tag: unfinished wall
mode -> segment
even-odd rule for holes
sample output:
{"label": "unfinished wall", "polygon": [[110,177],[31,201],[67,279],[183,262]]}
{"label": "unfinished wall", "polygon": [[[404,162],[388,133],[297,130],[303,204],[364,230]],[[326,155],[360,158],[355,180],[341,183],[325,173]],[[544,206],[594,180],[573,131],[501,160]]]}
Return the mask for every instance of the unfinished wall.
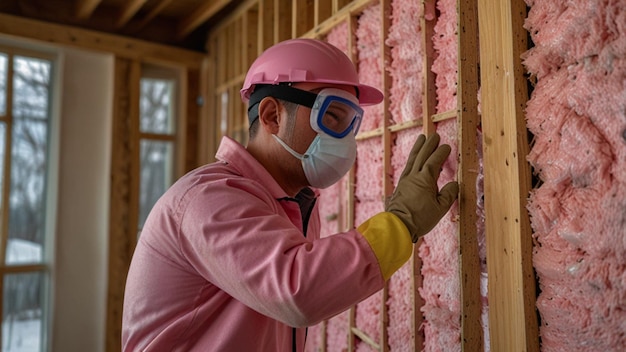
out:
{"label": "unfinished wall", "polygon": [[528,2],[530,9],[526,24],[536,46],[525,54],[525,64],[536,81],[527,109],[528,128],[534,134],[534,145],[528,158],[541,181],[531,194],[529,207],[535,240],[533,260],[539,281],[540,293],[536,303],[541,317],[540,336],[543,351],[626,351],[626,1],[599,0],[572,2],[546,0]]}
{"label": "unfinished wall", "polygon": [[[229,134],[245,142],[245,108],[239,103],[238,92],[249,64],[264,48],[287,37],[314,37],[331,42],[353,58],[362,81],[385,91],[385,103],[367,108],[358,138],[358,153],[355,168],[337,184],[321,192],[320,207],[324,237],[351,228],[384,209],[384,201],[396,183],[417,134],[439,132],[443,142],[452,145],[452,157],[444,164],[440,184],[473,173],[476,181],[461,187],[474,188],[476,200],[463,208],[457,203],[439,225],[416,245],[412,260],[395,274],[384,289],[346,311],[308,329],[306,351],[474,351],[466,341],[473,339],[486,351],[492,350],[489,327],[518,327],[497,313],[489,315],[489,298],[498,296],[499,292],[488,293],[487,239],[510,235],[491,227],[496,236],[486,237],[485,207],[498,205],[484,203],[484,179],[494,183],[508,165],[492,164],[484,171],[481,127],[463,124],[460,97],[462,61],[477,46],[461,44],[459,29],[459,12],[467,2],[451,0],[316,1],[314,5],[306,1],[260,1],[248,3],[213,32],[209,44],[215,75],[212,93],[216,135]],[[540,286],[537,307],[541,322],[541,351],[623,350],[626,346],[626,236],[626,166],[626,1],[595,0],[577,3],[552,0],[537,2],[526,0],[530,10],[526,24],[536,47],[524,54],[524,62],[536,83],[527,109],[528,127],[534,136],[533,147],[528,157],[540,180],[530,197],[529,207],[535,243],[533,260]],[[464,249],[458,225],[473,212],[477,221],[468,225],[475,228],[476,269],[468,273],[458,254]],[[520,302],[506,302],[498,308],[534,321],[534,294],[533,303],[516,312]],[[476,143],[474,164],[464,163],[461,136]],[[460,277],[475,281],[480,290],[476,300],[470,298]],[[522,350],[534,351],[538,336],[528,336]],[[521,127],[511,133],[525,143],[526,130]],[[523,21],[524,11],[513,11],[513,25]],[[515,284],[504,287],[508,292],[527,290]],[[523,332],[537,335],[530,321]],[[491,198],[509,199],[511,194],[492,194]],[[525,194],[511,201],[526,205]],[[478,100],[477,90],[463,97]],[[291,22],[279,15],[291,12]],[[227,44],[234,42],[244,44],[239,48]],[[490,116],[497,121],[509,116]],[[506,340],[506,334],[493,339]]]}

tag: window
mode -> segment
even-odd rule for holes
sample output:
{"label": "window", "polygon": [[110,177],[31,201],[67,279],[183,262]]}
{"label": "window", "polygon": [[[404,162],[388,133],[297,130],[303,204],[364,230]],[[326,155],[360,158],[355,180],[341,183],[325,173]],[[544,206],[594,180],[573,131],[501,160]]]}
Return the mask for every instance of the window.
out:
{"label": "window", "polygon": [[176,122],[177,100],[177,85],[176,72],[168,70],[149,67],[144,67],[140,85],[140,175],[139,212],[139,229],[142,228],[151,209],[159,198],[173,182],[176,170],[176,140],[177,126]]}
{"label": "window", "polygon": [[2,281],[0,308],[2,315],[1,343],[3,351],[45,351],[48,344],[46,340],[49,317],[48,302],[49,271],[50,261],[46,248],[53,234],[49,223],[55,218],[50,215],[46,205],[50,203],[49,147],[51,124],[51,94],[53,61],[48,58],[0,48],[0,255],[0,273]]}

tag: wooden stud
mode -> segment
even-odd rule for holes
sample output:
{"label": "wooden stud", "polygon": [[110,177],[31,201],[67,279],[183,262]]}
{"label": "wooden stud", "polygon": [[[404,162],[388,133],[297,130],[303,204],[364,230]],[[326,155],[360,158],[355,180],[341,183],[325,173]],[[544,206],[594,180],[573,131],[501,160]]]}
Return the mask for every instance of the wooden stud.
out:
{"label": "wooden stud", "polygon": [[524,108],[528,99],[527,84],[520,56],[527,50],[527,31],[522,27],[526,14],[526,5],[523,0],[502,1],[478,0],[478,8],[481,73],[481,86],[484,170],[485,209],[487,252],[490,339],[491,351],[539,351],[537,318],[535,304],[535,280],[532,263],[532,235],[526,202],[531,186],[530,167],[525,158],[529,150],[525,123]]}
{"label": "wooden stud", "polygon": [[437,97],[435,81],[435,75],[432,70],[432,66],[436,55],[433,43],[434,28],[437,21],[435,4],[436,0],[422,0],[422,14],[420,18],[422,37],[424,52],[422,71],[422,83],[423,87],[422,94],[423,124],[423,133],[428,136],[435,132],[435,126],[431,117],[436,111]]}
{"label": "wooden stud", "polygon": [[257,55],[261,54],[263,50],[269,47],[273,44],[274,40],[274,0],[259,0],[259,21],[258,23],[259,27],[258,48]]}
{"label": "wooden stud", "polygon": [[182,149],[178,155],[182,154],[181,158],[184,158],[184,162],[182,172],[178,177],[200,165],[198,151],[197,147],[200,143],[200,123],[202,115],[202,107],[199,103],[199,99],[202,95],[202,79],[207,77],[202,76],[202,70],[186,70],[186,78],[183,86],[186,87],[185,92],[181,96],[186,98],[185,105],[182,111],[184,112],[178,119],[178,125],[184,134],[183,143],[179,144],[178,149]]}
{"label": "wooden stud", "polygon": [[129,0],[124,3],[121,9],[119,16],[115,23],[116,28],[120,28],[126,25],[131,18],[140,10],[147,0]]}
{"label": "wooden stud", "polygon": [[314,26],[315,12],[316,7],[312,1],[308,0],[293,0],[292,3],[292,38],[298,38],[308,30]]}
{"label": "wooden stud", "polygon": [[[313,27],[317,26],[321,23],[329,18],[333,13],[333,5],[332,0],[318,0],[314,2],[314,16]],[[311,28],[307,28],[307,30],[309,29]]]}
{"label": "wooden stud", "polygon": [[[394,188],[392,177],[393,171],[391,164],[391,159],[392,139],[389,127],[392,119],[390,108],[390,91],[392,79],[389,70],[386,69],[386,65],[391,63],[392,59],[391,54],[391,49],[386,43],[389,32],[391,13],[391,0],[380,0],[380,18],[381,24],[379,34],[380,66],[382,77],[382,89],[384,96],[382,104],[383,114],[383,125],[384,131],[382,136],[383,154],[383,173],[381,176],[383,179],[383,197],[381,200],[383,203],[383,209],[387,198],[392,195]],[[389,298],[389,282],[387,281],[383,287],[380,311],[381,316],[380,329],[380,351],[385,352],[389,351],[388,335],[389,317],[387,302]]]}
{"label": "wooden stud", "polygon": [[197,9],[186,18],[185,18],[179,23],[177,33],[177,37],[181,39],[183,38],[201,25],[204,21],[212,16],[221,10],[233,0],[215,0],[213,1],[206,1],[202,2],[199,8]]}
{"label": "wooden stud", "polygon": [[[346,206],[346,222],[347,226],[346,230],[351,229],[355,227],[355,194],[356,182],[355,184],[356,174],[355,167],[353,166],[350,171],[347,182],[348,188],[346,194],[347,199]],[[347,41],[348,55],[353,63],[356,65],[358,60],[357,53],[357,43],[356,33],[358,25],[357,17],[350,15],[352,16],[347,17],[348,35]],[[356,343],[355,336],[351,331],[356,324],[356,305],[353,305],[348,312],[348,351],[355,351],[355,347]]]}
{"label": "wooden stud", "polygon": [[138,31],[142,29],[169,5],[173,0],[159,0],[159,2],[151,9],[149,13],[144,16],[137,25],[135,29],[137,31]]}
{"label": "wooden stud", "polygon": [[274,44],[291,38],[292,34],[291,26],[292,27],[291,15],[292,13],[292,1],[285,1],[275,0],[274,5]]}
{"label": "wooden stud", "polygon": [[106,335],[106,351],[121,351],[121,331],[123,300],[126,276],[131,260],[138,234],[139,188],[139,147],[138,143],[139,117],[139,84],[141,67],[139,62],[127,59],[116,57],[115,62],[115,76],[113,128],[113,142],[111,160],[111,192],[109,254]]}
{"label": "wooden stud", "polygon": [[92,14],[95,9],[102,0],[77,0],[75,3],[75,17],[78,19],[88,19]]}
{"label": "wooden stud", "polygon": [[480,291],[481,272],[477,236],[477,228],[478,218],[476,208],[477,202],[476,185],[479,167],[477,151],[479,147],[477,139],[477,133],[480,122],[478,112],[478,74],[479,56],[477,51],[478,45],[478,30],[476,0],[457,0],[458,66],[457,101],[458,117],[458,147],[459,155],[458,178],[460,193],[458,202],[460,215],[458,224],[459,242],[459,254],[461,317],[461,345],[463,351],[483,351],[483,334],[481,322],[482,301]]}

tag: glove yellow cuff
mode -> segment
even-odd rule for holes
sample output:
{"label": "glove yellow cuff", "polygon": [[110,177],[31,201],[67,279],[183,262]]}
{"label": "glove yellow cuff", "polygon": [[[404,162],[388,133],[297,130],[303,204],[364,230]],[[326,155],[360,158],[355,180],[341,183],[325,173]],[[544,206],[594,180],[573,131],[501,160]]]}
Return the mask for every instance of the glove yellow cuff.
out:
{"label": "glove yellow cuff", "polygon": [[413,245],[409,231],[402,221],[395,215],[389,212],[382,212],[372,217],[359,226],[357,229],[364,237],[368,241],[376,256],[384,279],[388,280],[411,256]]}

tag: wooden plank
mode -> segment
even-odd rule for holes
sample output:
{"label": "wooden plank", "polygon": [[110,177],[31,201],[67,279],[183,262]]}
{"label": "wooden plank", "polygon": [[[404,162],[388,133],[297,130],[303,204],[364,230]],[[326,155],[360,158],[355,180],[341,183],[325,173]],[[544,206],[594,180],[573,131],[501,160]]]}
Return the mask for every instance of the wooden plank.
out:
{"label": "wooden plank", "polygon": [[326,34],[335,27],[352,16],[360,14],[364,8],[365,8],[376,2],[376,0],[354,0],[341,8],[339,11],[322,23],[301,36],[305,38],[318,38]]}
{"label": "wooden plank", "polygon": [[457,174],[460,191],[458,203],[459,207],[459,220],[458,224],[459,242],[459,260],[461,303],[461,346],[463,351],[473,352],[483,350],[483,331],[481,327],[481,317],[482,301],[480,291],[481,272],[477,236],[477,227],[478,219],[476,207],[477,203],[476,185],[479,167],[477,133],[480,122],[478,111],[478,84],[479,80],[478,71],[479,62],[478,47],[478,24],[476,0],[457,0],[458,64],[457,104],[458,114],[458,138],[459,164]]}
{"label": "wooden plank", "polygon": [[274,0],[259,0],[259,23],[258,21],[259,29],[258,47],[257,55],[260,55],[264,50],[272,45],[274,41]]}
{"label": "wooden plank", "polygon": [[[422,132],[426,135],[434,134],[435,128],[434,121],[430,118],[436,112],[436,95],[435,76],[431,69],[435,56],[435,51],[432,39],[437,18],[435,8],[435,0],[422,0],[422,12],[420,16],[421,39],[423,44],[422,85],[422,105],[423,115],[421,120]],[[411,261],[412,279],[411,287],[413,288],[411,329],[412,337],[413,350],[416,351],[422,350],[424,346],[424,334],[421,330],[424,320],[424,316],[421,312],[421,308],[425,303],[418,291],[423,283],[423,277],[421,273],[422,261],[419,255],[419,249],[423,242],[423,238],[420,238],[414,247]]]}
{"label": "wooden plank", "polygon": [[292,1],[288,1],[274,0],[274,44],[292,38],[292,21],[291,17],[292,13]]}
{"label": "wooden plank", "polygon": [[75,27],[60,25],[4,14],[0,14],[0,33],[52,43],[65,46],[77,47],[102,52],[112,53],[119,57],[134,59],[141,59],[148,58],[158,61],[181,64],[193,68],[199,68],[201,62],[204,57],[203,53],[167,46],[89,30],[80,29]]}
{"label": "wooden plank", "polygon": [[355,327],[351,328],[350,332],[360,339],[360,340],[373,349],[378,351],[382,351],[383,346],[382,346],[373,339],[371,337],[361,330]]}
{"label": "wooden plank", "polygon": [[432,70],[432,66],[436,55],[433,43],[434,27],[437,20],[437,12],[435,6],[435,0],[423,0],[423,11],[420,17],[422,40],[424,49],[424,53],[422,71],[422,83],[423,87],[422,94],[423,124],[423,133],[428,136],[435,132],[435,125],[430,116],[435,115],[437,101],[436,92],[435,75]]}
{"label": "wooden plank", "polygon": [[[346,226],[345,231],[355,227],[355,208],[356,170],[354,165],[351,169],[346,184],[347,184],[347,188],[345,192],[346,199],[345,203],[346,209],[346,217],[345,222]],[[348,35],[347,41],[348,55],[353,63],[357,63],[357,42],[356,33],[358,25],[358,19],[354,16],[348,16],[347,21],[348,30],[347,37]],[[355,351],[356,340],[355,335],[351,333],[352,328],[356,326],[356,305],[354,305],[349,309],[348,316],[348,351]]]}
{"label": "wooden plank", "polygon": [[206,78],[201,75],[201,70],[193,70],[187,70],[186,75],[186,80],[185,84],[186,90],[181,96],[186,98],[185,106],[183,110],[184,114],[178,118],[178,126],[185,126],[183,139],[184,143],[180,143],[179,149],[181,149],[182,158],[184,158],[184,162],[182,172],[177,178],[183,174],[202,164],[199,160],[199,154],[198,145],[200,145],[200,124],[202,113],[202,106],[198,103],[201,96],[202,85],[201,81]]}
{"label": "wooden plank", "polygon": [[115,23],[116,28],[120,28],[126,25],[130,19],[134,16],[145,3],[148,0],[127,0],[120,12],[119,16]]}
{"label": "wooden plank", "polygon": [[523,0],[502,1],[478,0],[478,7],[481,74],[482,123],[483,133],[485,206],[487,248],[490,340],[492,351],[539,351],[537,319],[535,304],[535,280],[532,264],[532,243],[530,223],[526,207],[526,202],[530,189],[530,167],[525,158],[529,150],[525,123],[524,108],[528,98],[527,83],[520,57],[527,48],[527,33],[522,26],[527,10]]}
{"label": "wooden plank", "polygon": [[313,1],[307,0],[294,0],[292,8],[292,38],[298,38],[303,34],[310,29],[314,27],[315,19],[315,9],[316,7]]}
{"label": "wooden plank", "polygon": [[139,83],[141,67],[139,62],[123,58],[116,57],[114,66],[115,76],[114,82],[113,133],[112,138],[117,142],[112,144],[111,167],[111,194],[109,220],[109,259],[105,350],[112,352],[121,351],[121,331],[123,300],[126,276],[131,260],[137,237],[139,184],[138,120],[139,116]]}
{"label": "wooden plank", "polygon": [[140,21],[137,25],[135,29],[137,31],[138,31],[143,28],[153,19],[165,9],[173,0],[159,0],[159,1]]}
{"label": "wooden plank", "polygon": [[318,25],[329,18],[333,13],[333,4],[332,0],[318,0],[314,2],[314,18],[313,27]]}
{"label": "wooden plank", "polygon": [[183,38],[201,25],[206,20],[221,10],[233,0],[215,0],[213,1],[203,1],[199,8],[198,8],[186,18],[182,19],[178,26],[177,33],[177,37],[181,39]]}
{"label": "wooden plank", "polygon": [[457,118],[458,114],[457,110],[450,110],[441,113],[435,114],[431,116],[430,121],[434,122],[438,122],[443,121],[448,119]]}
{"label": "wooden plank", "polygon": [[88,19],[96,8],[101,2],[101,0],[75,0],[75,17],[78,19]]}
{"label": "wooden plank", "polygon": [[[382,136],[383,154],[383,174],[379,176],[383,178],[383,192],[381,201],[384,207],[386,200],[392,195],[394,188],[392,177],[393,173],[393,168],[391,164],[392,146],[392,142],[391,133],[389,127],[392,119],[390,107],[390,90],[392,81],[390,73],[384,66],[392,61],[391,53],[391,49],[386,43],[389,32],[391,13],[391,0],[379,0],[380,11],[379,16],[381,23],[379,33],[380,69],[382,74],[381,87],[384,97],[382,104],[383,114],[383,124],[384,132]],[[380,305],[380,310],[381,320],[379,324],[380,334],[380,352],[389,352],[388,330],[389,322],[388,302],[389,298],[389,280],[384,284]]]}
{"label": "wooden plank", "polygon": [[258,55],[258,39],[257,35],[258,29],[259,13],[256,7],[246,12],[245,13],[243,34],[244,34],[243,44],[242,63],[241,70],[242,84],[249,67],[254,61]]}
{"label": "wooden plank", "polygon": [[[203,103],[200,120],[200,134],[199,136],[201,143],[198,144],[199,152],[199,163],[203,164],[211,162],[215,160],[214,156],[217,149],[218,141],[219,123],[219,110],[218,97],[216,88],[217,84],[217,66],[216,54],[209,56],[205,61],[201,69],[203,80],[201,78]],[[217,53],[217,38],[211,36],[208,46],[209,52]]]}

